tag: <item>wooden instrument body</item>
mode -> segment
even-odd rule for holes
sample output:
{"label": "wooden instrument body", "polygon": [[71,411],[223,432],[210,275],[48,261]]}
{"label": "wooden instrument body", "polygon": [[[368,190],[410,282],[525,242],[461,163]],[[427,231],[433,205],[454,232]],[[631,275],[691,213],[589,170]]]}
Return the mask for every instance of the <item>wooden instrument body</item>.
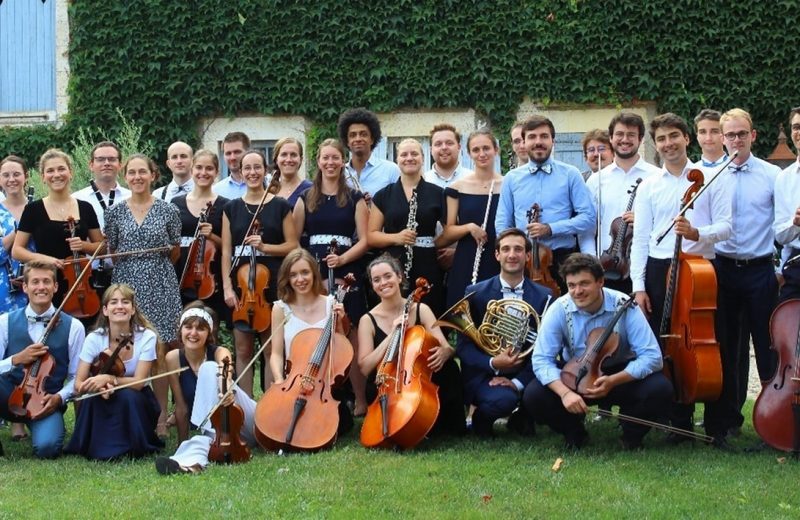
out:
{"label": "wooden instrument body", "polygon": [[[633,234],[633,226],[628,224],[623,221],[622,217],[616,217],[612,222],[610,229],[610,233],[612,242],[608,249],[603,252],[600,257],[600,261],[605,273],[605,278],[611,280],[620,280],[628,278],[630,273],[630,256]],[[616,238],[624,233],[619,241]]]}
{"label": "wooden instrument body", "polygon": [[77,318],[88,318],[94,316],[99,312],[101,305],[100,299],[97,293],[91,286],[89,276],[78,280],[79,275],[89,262],[89,258],[81,257],[76,254],[75,256],[66,258],[62,272],[68,287],[76,286],[76,280],[78,283],[75,289],[68,299],[64,302],[63,311]]}
{"label": "wooden instrument body", "polygon": [[[527,271],[530,279],[534,282],[548,288],[552,291],[554,298],[560,297],[561,293],[560,287],[552,277],[550,269],[554,261],[553,253],[551,249],[540,242],[538,238],[532,238],[532,247],[531,256],[527,262]],[[528,219],[529,223],[540,223],[541,208],[538,203],[534,203],[528,213]]]}
{"label": "wooden instrument body", "polygon": [[602,364],[616,353],[619,345],[619,334],[614,331],[598,350],[592,348],[601,338],[605,330],[602,326],[592,330],[587,337],[584,355],[572,358],[566,363],[561,372],[561,381],[571,390],[583,396],[588,388],[594,386],[596,380],[603,375]]}
{"label": "wooden instrument body", "polygon": [[211,462],[228,464],[249,462],[252,453],[246,443],[241,440],[239,433],[244,423],[244,413],[240,407],[234,403],[228,406],[220,406],[210,418],[215,431],[215,438],[210,447],[208,457]]}
{"label": "wooden instrument body", "polygon": [[770,320],[770,331],[773,349],[777,352],[778,358],[777,370],[771,381],[764,386],[756,401],[753,412],[753,427],[765,443],[779,450],[796,453],[800,452],[800,382],[796,379],[800,373],[798,366],[800,359],[800,299],[783,301],[774,311]]}
{"label": "wooden instrument body", "polygon": [[[296,335],[292,342],[286,379],[281,384],[273,384],[257,403],[255,414],[255,436],[260,445],[267,450],[318,451],[330,446],[336,441],[339,423],[338,401],[332,397],[331,388],[344,382],[354,355],[352,346],[345,336],[335,332],[332,349],[327,343],[320,366],[314,370],[309,369],[319,342],[323,335],[324,329],[313,328],[304,330]],[[305,401],[298,418],[292,419],[299,399]],[[291,440],[287,443],[287,436],[291,431]],[[308,381],[305,374],[310,374]]]}
{"label": "wooden instrument body", "polygon": [[8,407],[11,414],[23,419],[37,420],[41,417],[44,406],[42,400],[46,396],[45,383],[54,370],[56,365],[55,359],[50,353],[45,353],[34,362],[24,368],[24,373],[22,381],[11,393],[8,400]]}
{"label": "wooden instrument body", "polygon": [[105,374],[112,375],[116,377],[120,377],[124,376],[125,372],[124,362],[118,357],[113,357],[113,353],[109,353],[107,348],[107,350],[100,353],[90,367],[90,376],[94,377],[95,376]]}
{"label": "wooden instrument body", "polygon": [[180,290],[191,290],[195,291],[195,297],[204,300],[210,298],[214,293],[216,289],[216,283],[211,268],[211,264],[215,259],[217,250],[215,244],[211,241],[200,235],[190,246],[187,257],[187,268],[181,281]]}
{"label": "wooden instrument body", "polygon": [[268,267],[253,261],[241,265],[237,271],[237,279],[239,291],[237,304],[233,311],[233,324],[240,326],[244,325],[251,331],[260,333],[268,329],[271,324],[271,305],[266,298],[266,291],[269,286],[270,274]]}
{"label": "wooden instrument body", "polygon": [[[394,444],[405,449],[412,448],[421,442],[433,426],[438,415],[440,406],[437,385],[431,381],[432,372],[428,365],[429,350],[439,344],[437,340],[420,324],[407,329],[400,371],[401,381],[396,382],[397,365],[393,362],[384,365],[378,376],[383,382],[378,389],[378,398],[368,407],[359,439],[365,447],[386,447]],[[382,426],[382,412],[380,401],[382,394],[388,397],[388,435],[384,437]]]}

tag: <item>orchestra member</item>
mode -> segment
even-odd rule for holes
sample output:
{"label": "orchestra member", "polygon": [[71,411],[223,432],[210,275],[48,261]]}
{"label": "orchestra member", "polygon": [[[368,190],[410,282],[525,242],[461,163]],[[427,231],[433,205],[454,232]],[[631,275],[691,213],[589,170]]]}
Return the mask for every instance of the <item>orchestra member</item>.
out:
{"label": "orchestra member", "polygon": [[272,160],[276,170],[270,182],[270,190],[274,192],[276,196],[284,198],[289,204],[293,208],[301,194],[311,187],[311,181],[300,177],[299,172],[303,159],[303,148],[301,143],[295,138],[286,137],[279,140],[275,145]]}
{"label": "orchestra member", "polygon": [[174,198],[181,195],[185,195],[191,191],[193,187],[192,168],[193,149],[185,142],[177,141],[170,145],[167,152],[167,166],[173,174],[170,183],[153,191],[153,196],[169,203]]}
{"label": "orchestra member", "polygon": [[223,139],[222,147],[223,149],[223,155],[228,171],[228,176],[220,180],[213,187],[213,191],[217,194],[224,197],[229,200],[238,199],[245,195],[247,188],[247,184],[244,180],[240,170],[240,166],[241,158],[245,151],[250,149],[250,139],[244,132],[229,132]]}
{"label": "orchestra member", "polygon": [[586,132],[581,139],[581,144],[585,161],[590,168],[585,171],[580,173],[586,182],[594,174],[612,163],[614,159],[614,152],[607,131],[600,129],[593,129]]}
{"label": "orchestra member", "polygon": [[368,198],[383,188],[395,182],[401,176],[397,165],[388,160],[377,157],[373,152],[382,138],[380,122],[374,113],[364,108],[356,108],[348,110],[341,114],[337,126],[337,132],[341,142],[345,144],[350,153],[350,159],[345,166],[348,184],[352,187],[360,190]]}
{"label": "orchestra member", "polygon": [[800,236],[800,106],[792,109],[789,115],[791,136],[792,141],[798,154],[798,160],[787,167],[778,175],[775,185],[775,218],[773,226],[776,240],[789,250],[786,256],[791,261],[784,264],[783,272],[785,283],[780,290],[780,302],[795,298],[800,298]]}

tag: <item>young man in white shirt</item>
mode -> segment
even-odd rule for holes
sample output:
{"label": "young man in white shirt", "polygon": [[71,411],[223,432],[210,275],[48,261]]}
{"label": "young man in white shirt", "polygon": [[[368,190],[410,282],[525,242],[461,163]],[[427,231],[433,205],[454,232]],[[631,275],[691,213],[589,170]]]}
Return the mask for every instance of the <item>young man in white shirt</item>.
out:
{"label": "young man in white shirt", "polygon": [[193,155],[193,149],[185,142],[178,141],[171,144],[167,153],[167,160],[166,164],[172,173],[172,181],[167,185],[154,190],[153,196],[169,202],[175,197],[188,194],[193,188],[193,182],[191,174]]}

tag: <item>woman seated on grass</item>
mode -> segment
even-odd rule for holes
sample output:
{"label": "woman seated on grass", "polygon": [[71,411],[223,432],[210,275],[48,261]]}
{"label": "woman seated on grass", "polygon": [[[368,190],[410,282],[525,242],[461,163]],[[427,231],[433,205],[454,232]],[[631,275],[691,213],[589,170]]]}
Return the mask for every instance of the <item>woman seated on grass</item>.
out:
{"label": "woman seated on grass", "polygon": [[[102,312],[98,317],[96,329],[88,334],[82,348],[75,383],[76,392],[80,394],[95,393],[149,377],[153,362],[156,358],[156,336],[153,327],[137,306],[133,289],[126,284],[113,284],[105,291],[102,301]],[[78,408],[74,432],[65,452],[82,455],[90,459],[107,460],[126,456],[140,457],[163,449],[163,442],[154,434],[160,408],[150,387],[140,383],[83,401]],[[105,373],[91,376],[91,365],[104,353],[111,356],[119,343],[129,336],[132,341],[128,346],[119,349],[118,356],[124,367],[122,376]]]}

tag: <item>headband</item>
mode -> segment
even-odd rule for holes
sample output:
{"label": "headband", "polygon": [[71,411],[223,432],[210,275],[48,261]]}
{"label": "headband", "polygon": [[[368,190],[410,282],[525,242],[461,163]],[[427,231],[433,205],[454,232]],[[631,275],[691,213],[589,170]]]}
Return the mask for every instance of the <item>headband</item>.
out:
{"label": "headband", "polygon": [[213,320],[210,314],[203,309],[197,308],[192,308],[187,310],[181,315],[180,322],[180,327],[189,317],[197,317],[205,321],[208,325],[212,333],[214,329]]}

